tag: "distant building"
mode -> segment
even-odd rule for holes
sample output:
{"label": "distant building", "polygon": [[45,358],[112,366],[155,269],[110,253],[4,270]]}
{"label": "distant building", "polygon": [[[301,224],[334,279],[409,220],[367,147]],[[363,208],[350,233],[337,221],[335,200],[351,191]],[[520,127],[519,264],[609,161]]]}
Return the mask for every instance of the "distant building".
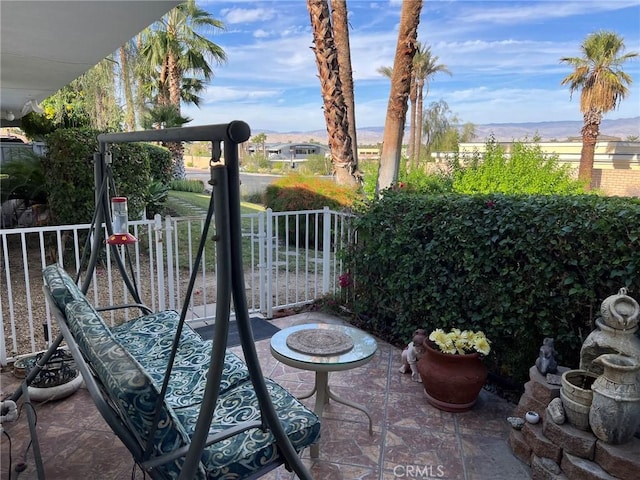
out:
{"label": "distant building", "polygon": [[376,147],[358,147],[357,152],[359,160],[365,160],[380,159],[380,148]]}
{"label": "distant building", "polygon": [[[330,151],[328,147],[324,145],[312,143],[281,143],[279,144],[266,144],[265,149],[266,157],[273,162],[290,162],[293,169],[297,163],[306,161],[310,155],[318,155],[326,157],[330,157]],[[253,144],[249,146],[249,153],[260,153],[262,149],[262,145]]]}

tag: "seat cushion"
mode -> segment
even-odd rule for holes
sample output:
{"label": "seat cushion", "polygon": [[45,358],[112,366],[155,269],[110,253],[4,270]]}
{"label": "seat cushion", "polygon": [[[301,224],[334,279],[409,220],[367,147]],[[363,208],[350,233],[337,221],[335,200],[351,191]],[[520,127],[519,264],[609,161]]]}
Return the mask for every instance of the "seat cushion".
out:
{"label": "seat cushion", "polygon": [[[278,459],[278,454],[273,433],[255,428],[240,433],[205,449],[202,458],[208,479],[229,478],[244,478],[250,474],[258,471],[264,466]],[[266,385],[279,418],[294,448],[299,451],[316,442],[320,436],[320,423],[317,416],[280,385],[267,378]],[[247,381],[220,396],[215,411],[209,434],[215,434],[227,428],[243,422],[260,420],[260,410],[256,394],[251,382]],[[198,405],[184,408],[179,408],[174,411],[190,436],[194,433],[199,411]]]}

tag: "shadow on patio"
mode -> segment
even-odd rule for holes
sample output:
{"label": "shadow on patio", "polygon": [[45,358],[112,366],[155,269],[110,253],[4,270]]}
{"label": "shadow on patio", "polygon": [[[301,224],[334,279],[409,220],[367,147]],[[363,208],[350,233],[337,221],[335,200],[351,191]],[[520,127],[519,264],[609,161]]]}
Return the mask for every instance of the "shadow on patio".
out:
{"label": "shadow on patio", "polygon": [[[331,402],[324,410],[319,459],[311,461],[308,449],[302,454],[315,479],[338,480],[381,480],[421,478],[437,478],[453,480],[514,480],[530,478],[529,468],[513,456],[507,442],[510,427],[506,420],[516,406],[484,390],[476,406],[469,412],[454,414],[438,410],[427,403],[421,384],[412,382],[410,376],[399,374],[400,350],[379,340],[378,350],[372,361],[356,369],[331,373],[330,382],[333,391],[344,398],[366,405],[373,417],[373,436],[368,434],[368,419],[362,412]],[[71,480],[76,479],[107,480],[145,477],[139,469],[134,470],[132,457],[99,415],[87,391],[83,388],[63,401],[35,404],[38,434],[47,479]],[[2,424],[10,439],[2,434],[0,478],[37,479],[32,448],[24,455],[30,440],[26,418],[26,411],[23,407],[18,422]],[[270,352],[268,339],[256,343],[264,374],[273,379],[297,396],[309,393],[314,381],[313,373],[286,366],[275,360]],[[272,320],[278,328],[311,322],[339,322],[336,318],[317,313],[306,313]],[[13,392],[20,381],[8,370],[1,373],[2,398]],[[282,467],[262,477],[271,480],[291,479],[293,475]],[[18,474],[14,468],[21,463],[26,463],[26,470]],[[302,401],[313,410],[313,397]],[[8,472],[10,461],[14,470],[12,476]],[[240,347],[233,347],[234,352],[241,354]]]}

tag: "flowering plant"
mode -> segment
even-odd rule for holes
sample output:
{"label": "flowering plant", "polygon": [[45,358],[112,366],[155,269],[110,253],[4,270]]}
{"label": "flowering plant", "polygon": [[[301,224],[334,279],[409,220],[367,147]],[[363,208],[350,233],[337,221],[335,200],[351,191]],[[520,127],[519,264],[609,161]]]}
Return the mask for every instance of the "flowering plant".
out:
{"label": "flowering plant", "polygon": [[482,331],[461,330],[457,328],[453,328],[450,332],[446,333],[441,329],[434,330],[429,336],[429,340],[435,344],[441,352],[452,354],[465,354],[477,352],[486,356],[490,351],[490,342]]}

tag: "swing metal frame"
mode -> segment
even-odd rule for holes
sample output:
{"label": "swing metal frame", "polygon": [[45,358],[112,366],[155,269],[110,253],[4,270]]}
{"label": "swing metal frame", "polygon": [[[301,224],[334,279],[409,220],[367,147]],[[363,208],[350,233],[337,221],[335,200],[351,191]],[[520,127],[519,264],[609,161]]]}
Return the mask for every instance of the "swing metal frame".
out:
{"label": "swing metal frame", "polygon": [[[176,458],[185,457],[179,480],[188,480],[194,478],[199,467],[204,449],[211,444],[250,428],[259,428],[272,432],[279,455],[279,463],[266,466],[250,478],[256,478],[283,463],[301,479],[312,480],[310,474],[302,462],[285,431],[270,396],[260,365],[253,338],[247,304],[242,256],[239,165],[238,145],[250,139],[250,127],[242,121],[233,121],[227,124],[173,128],[135,132],[102,134],[98,136],[99,152],[94,155],[95,197],[96,207],[93,224],[91,252],[81,289],[82,293],[87,293],[101,250],[105,244],[104,231],[99,225],[105,224],[108,236],[114,234],[110,214],[108,181],[111,161],[109,146],[117,143],[204,141],[211,142],[212,156],[210,166],[212,193],[201,240],[195,261],[197,265],[200,261],[212,219],[215,223],[215,233],[212,238],[216,245],[217,300],[213,342],[204,395],[194,432],[188,445],[161,457],[152,457],[154,432],[149,433],[147,444],[142,448],[109,404],[108,392],[94,380],[90,367],[81,360],[78,365],[97,408],[115,433],[130,451],[137,463],[154,478],[155,467]],[[218,398],[224,363],[232,300],[240,341],[250,379],[258,401],[261,417],[259,421],[246,422],[212,436],[208,434]],[[15,392],[11,399],[16,400],[23,394],[28,398],[27,387],[65,338],[75,359],[82,359],[82,354],[73,341],[73,336],[64,322],[59,322],[62,333],[56,338],[39,363],[27,376],[21,389]],[[187,290],[162,387],[159,394],[156,412],[159,412],[167,390],[170,374],[177,351],[197,273],[194,268]],[[129,277],[116,245],[111,245],[121,275],[135,303],[107,309],[137,307],[144,313],[150,312],[141,302],[136,286]],[[39,480],[44,475],[34,424],[30,423]],[[51,294],[45,289],[50,305],[56,310]],[[64,315],[58,308],[57,315]]]}

